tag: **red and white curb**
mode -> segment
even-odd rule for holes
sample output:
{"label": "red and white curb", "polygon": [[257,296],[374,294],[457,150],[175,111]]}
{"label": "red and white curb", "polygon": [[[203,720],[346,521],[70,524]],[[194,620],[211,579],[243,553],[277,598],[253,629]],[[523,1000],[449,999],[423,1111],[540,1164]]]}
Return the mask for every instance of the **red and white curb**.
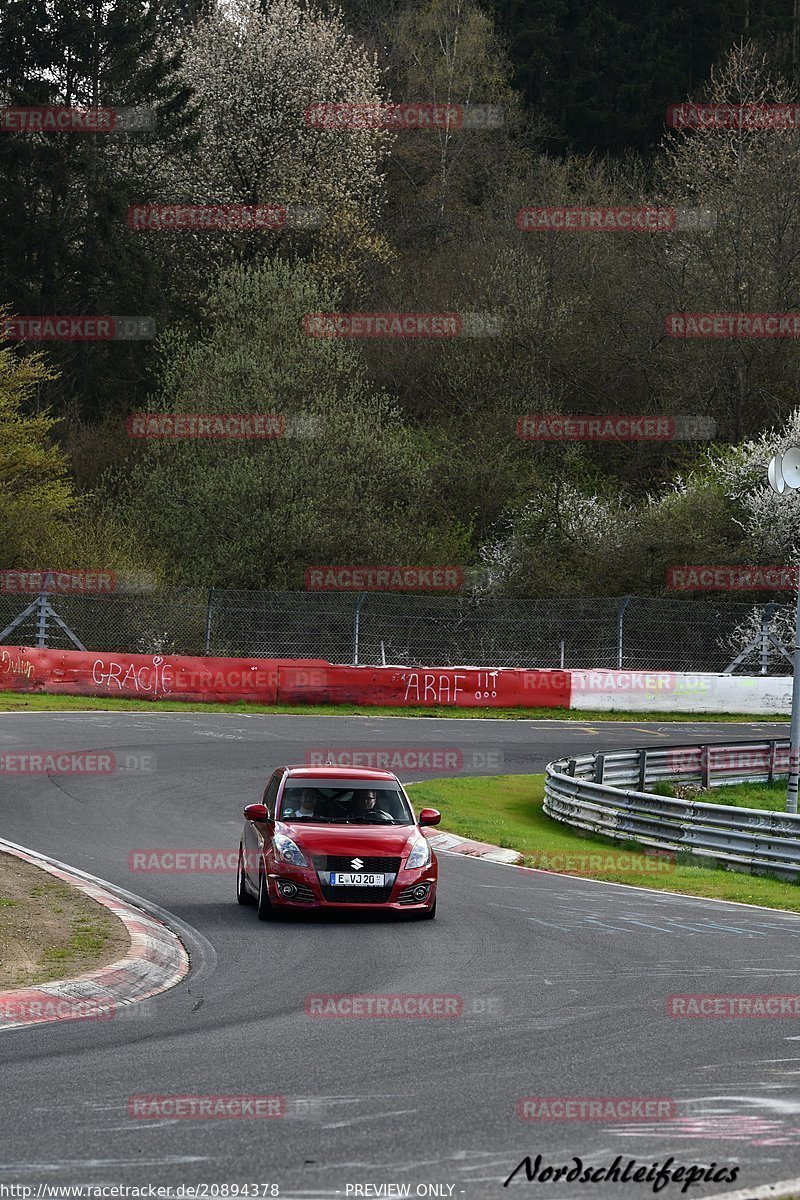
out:
{"label": "red and white curb", "polygon": [[426,832],[426,836],[434,851],[458,854],[470,857],[481,857],[496,862],[515,865],[520,865],[523,861],[523,855],[519,852],[445,832]]}
{"label": "red and white curb", "polygon": [[131,903],[123,900],[89,877],[73,872],[63,864],[56,864],[0,838],[0,850],[35,866],[84,893],[111,911],[124,925],[132,942],[126,956],[98,970],[69,979],[53,981],[31,988],[0,991],[0,1031],[62,1020],[107,1020],[123,1015],[135,1015],[129,1007],[174,987],[188,974],[190,967],[189,955],[179,937],[164,924]]}

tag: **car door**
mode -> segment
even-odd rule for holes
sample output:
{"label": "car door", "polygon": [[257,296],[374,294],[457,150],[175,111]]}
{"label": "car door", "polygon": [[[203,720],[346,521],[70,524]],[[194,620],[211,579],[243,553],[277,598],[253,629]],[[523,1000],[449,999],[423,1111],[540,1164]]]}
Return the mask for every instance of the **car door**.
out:
{"label": "car door", "polygon": [[269,824],[255,823],[249,820],[245,822],[244,836],[245,858],[247,873],[252,883],[256,885],[258,881],[258,866],[264,837],[269,836],[275,816],[275,804],[278,791],[284,773],[282,769],[278,769],[273,774],[268,782],[263,794],[262,803],[267,807]]}

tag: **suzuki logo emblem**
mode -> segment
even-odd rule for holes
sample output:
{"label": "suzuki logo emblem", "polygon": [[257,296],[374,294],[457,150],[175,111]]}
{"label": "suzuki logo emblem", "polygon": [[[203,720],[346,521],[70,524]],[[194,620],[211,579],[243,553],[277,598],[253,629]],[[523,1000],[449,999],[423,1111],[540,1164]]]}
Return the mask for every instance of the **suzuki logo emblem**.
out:
{"label": "suzuki logo emblem", "polygon": [[351,860],[351,867],[356,871],[361,869],[364,865],[363,860],[357,857]]}

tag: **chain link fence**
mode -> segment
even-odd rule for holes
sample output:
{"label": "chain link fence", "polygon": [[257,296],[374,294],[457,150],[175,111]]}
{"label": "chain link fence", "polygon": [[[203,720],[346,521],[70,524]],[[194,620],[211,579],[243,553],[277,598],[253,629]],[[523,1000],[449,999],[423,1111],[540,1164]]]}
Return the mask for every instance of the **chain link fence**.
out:
{"label": "chain link fence", "polygon": [[[97,652],[303,658],[322,658],[336,663],[545,667],[790,674],[795,604],[760,604],[726,598],[634,598],[504,599],[462,595],[417,595],[390,593],[257,592],[184,589],[174,591],[104,595],[57,595],[35,598],[0,593],[0,643],[70,649],[78,645]],[[19,622],[27,602],[31,611]]]}

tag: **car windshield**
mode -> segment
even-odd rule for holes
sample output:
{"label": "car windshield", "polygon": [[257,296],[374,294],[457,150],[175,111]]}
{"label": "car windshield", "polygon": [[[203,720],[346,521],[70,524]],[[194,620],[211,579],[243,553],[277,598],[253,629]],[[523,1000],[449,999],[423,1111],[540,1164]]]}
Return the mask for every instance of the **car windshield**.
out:
{"label": "car windshield", "polygon": [[414,823],[414,817],[404,796],[397,786],[383,783],[377,786],[367,781],[320,782],[309,785],[305,781],[288,779],[285,786],[280,807],[280,820],[295,822],[318,822],[336,824],[382,824],[409,825]]}

